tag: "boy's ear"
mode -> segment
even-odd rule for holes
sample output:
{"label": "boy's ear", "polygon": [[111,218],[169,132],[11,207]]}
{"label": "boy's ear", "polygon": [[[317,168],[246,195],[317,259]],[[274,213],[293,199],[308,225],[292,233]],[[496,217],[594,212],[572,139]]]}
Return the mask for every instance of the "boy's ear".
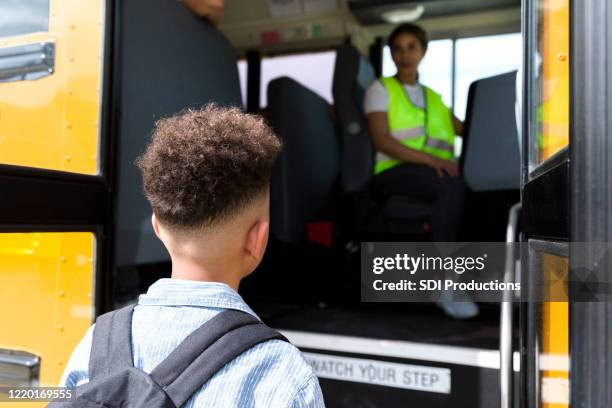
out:
{"label": "boy's ear", "polygon": [[263,256],[267,245],[269,226],[269,221],[265,220],[258,220],[250,229],[247,235],[246,246],[245,248],[248,254],[252,256],[255,260],[259,262]]}
{"label": "boy's ear", "polygon": [[160,235],[158,222],[155,216],[155,214],[152,214],[151,218],[151,222],[155,233],[157,237],[161,240],[161,236]]}

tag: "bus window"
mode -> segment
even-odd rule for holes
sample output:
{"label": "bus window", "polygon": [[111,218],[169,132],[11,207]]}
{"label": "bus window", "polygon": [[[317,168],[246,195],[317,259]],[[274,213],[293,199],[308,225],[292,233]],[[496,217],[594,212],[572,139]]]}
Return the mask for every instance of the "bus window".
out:
{"label": "bus window", "polygon": [[[459,119],[464,120],[467,103],[468,91],[471,83],[479,79],[519,69],[521,62],[522,42],[520,33],[502,35],[484,36],[452,40],[452,39],[429,41],[427,53],[422,62],[419,71],[419,81],[429,86],[442,95],[444,101]],[[387,45],[383,51],[383,75],[388,76],[395,74],[395,68]],[[453,78],[453,58],[455,62],[455,74]],[[453,55],[453,40],[455,44],[455,50]]]}
{"label": "bus window", "polygon": [[456,63],[455,90],[454,112],[459,119],[463,120],[465,116],[469,86],[473,81],[483,78],[493,76],[515,70],[520,67],[522,58],[522,41],[520,33],[468,38],[456,40],[456,48],[455,59]]}
{"label": "bus window", "polygon": [[245,58],[237,62],[238,70],[240,85],[241,97],[243,108],[247,109],[246,108],[247,104],[247,74],[248,64]]}
{"label": "bus window", "polygon": [[529,156],[529,172],[569,144],[569,9],[567,0],[547,0],[539,2],[537,23],[538,25],[534,73],[533,78],[533,100],[535,105],[531,107],[532,122],[535,127],[533,131],[536,137],[531,140]]}
{"label": "bus window", "polygon": [[[569,372],[570,368],[569,359],[569,303],[565,301],[548,301],[534,304],[535,310],[535,321],[538,333],[534,337],[537,342],[537,350],[536,354],[538,371],[534,380],[539,383],[540,395],[539,394],[541,408],[561,408],[569,406],[569,391],[570,385]],[[536,275],[545,283],[542,287],[544,298],[559,300],[567,299],[568,289],[569,259],[566,254],[546,252],[543,248],[552,247],[551,242],[531,240],[530,245],[536,251],[529,255],[535,259],[529,272]]]}
{"label": "bus window", "polygon": [[[419,69],[419,81],[430,87],[441,95],[445,104],[450,107],[453,105],[452,96],[452,40],[446,39],[442,40],[430,41],[428,45],[428,49]],[[392,60],[389,47],[385,46],[383,50],[383,76],[390,76],[395,75],[396,69]]]}
{"label": "bus window", "polygon": [[332,82],[336,55],[335,51],[326,51],[321,52],[262,58],[261,63],[261,82],[260,107],[263,108],[267,106],[267,89],[269,81],[282,76],[288,76],[315,92],[325,99],[328,103],[333,103],[332,92]]}

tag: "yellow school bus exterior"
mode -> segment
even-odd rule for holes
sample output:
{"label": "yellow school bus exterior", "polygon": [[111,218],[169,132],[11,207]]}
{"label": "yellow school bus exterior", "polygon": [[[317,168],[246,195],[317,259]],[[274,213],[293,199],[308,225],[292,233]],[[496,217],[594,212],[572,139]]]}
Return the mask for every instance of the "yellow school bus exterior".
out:
{"label": "yellow school bus exterior", "polygon": [[[540,52],[542,59],[542,70],[541,95],[542,117],[541,127],[542,143],[538,159],[541,163],[569,145],[569,50],[570,4],[569,0],[546,0],[541,3],[540,23],[542,27],[540,40]],[[569,406],[569,302],[547,302],[542,304],[542,340],[540,362],[541,370],[542,408],[560,408]],[[542,258],[542,271],[552,276],[562,270],[566,277],[569,271],[567,258],[561,258],[545,254]],[[550,290],[566,290],[566,288],[550,288]]]}
{"label": "yellow school bus exterior", "polygon": [[[73,173],[93,176],[99,174],[101,93],[105,5],[105,1],[51,0],[47,2],[24,2],[21,6],[14,3],[14,16],[9,13],[2,19],[15,23],[25,15],[35,16],[38,25],[27,32],[0,32],[0,50],[3,54],[29,60],[30,68],[12,67],[12,72],[3,72],[0,82],[0,164]],[[6,384],[23,385],[29,383],[42,386],[56,386],[72,350],[91,323],[94,316],[94,279],[96,240],[92,232],[76,231],[60,225],[52,228],[19,228],[14,232],[0,233],[0,358],[0,366],[5,359],[18,358],[32,374],[15,373],[15,378],[2,378]],[[29,363],[22,353],[33,358]]]}

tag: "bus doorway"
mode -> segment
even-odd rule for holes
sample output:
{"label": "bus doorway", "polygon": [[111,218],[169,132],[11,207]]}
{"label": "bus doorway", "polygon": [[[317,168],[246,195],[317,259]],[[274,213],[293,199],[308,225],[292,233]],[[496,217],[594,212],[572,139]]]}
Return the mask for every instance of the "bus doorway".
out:
{"label": "bus doorway", "polygon": [[[359,244],[369,240],[431,240],[423,226],[428,222],[405,222],[396,218],[371,220],[361,201],[359,187],[368,174],[355,174],[357,168],[366,168],[368,158],[354,146],[369,139],[362,109],[364,91],[379,75],[394,76],[385,38],[394,26],[379,19],[366,20],[364,9],[349,8],[359,26],[343,45],[330,48],[326,42],[333,40],[334,29],[328,28],[330,35],[312,39],[309,50],[302,41],[291,41],[289,21],[259,27],[256,17],[248,25],[240,23],[240,12],[228,2],[227,19],[219,25],[237,49],[243,48],[245,57],[241,62],[248,110],[263,113],[283,140],[286,155],[280,158],[277,175],[285,183],[272,184],[272,235],[268,255],[260,269],[243,283],[241,293],[269,324],[281,329],[301,349],[318,373],[328,406],[400,406],[407,404],[434,406],[496,406],[499,402],[499,305],[481,305],[481,316],[469,321],[458,321],[445,316],[435,304],[361,304],[359,297]],[[462,119],[470,120],[472,138],[463,145],[468,155],[464,164],[476,193],[466,240],[503,241],[510,207],[519,201],[520,162],[515,115],[516,70],[521,66],[520,10],[518,3],[495,10],[480,10],[480,18],[462,16],[451,4],[419,22],[432,34],[422,80],[443,91],[443,96]],[[502,168],[502,158],[508,158],[509,177],[499,179],[489,186],[482,176],[493,173],[474,164],[474,157],[487,157],[492,133],[506,151],[488,155],[497,161],[485,168]],[[483,118],[497,117],[495,132]],[[247,38],[256,42],[260,31],[263,44],[248,43]],[[488,22],[476,28],[473,21]],[[304,36],[313,35],[304,27]],[[486,110],[497,106],[496,113]]]}
{"label": "bus doorway", "polygon": [[[609,406],[610,310],[606,303],[558,302],[507,308],[505,326],[501,325],[499,304],[480,304],[480,315],[464,322],[447,317],[435,304],[363,304],[359,296],[359,253],[361,241],[431,240],[429,213],[419,202],[397,199],[384,208],[371,207],[361,186],[372,174],[372,153],[361,103],[365,89],[380,76],[393,76],[385,40],[392,28],[402,21],[417,21],[431,34],[421,80],[437,90],[455,115],[471,124],[455,153],[474,193],[462,241],[504,241],[510,207],[522,199],[521,237],[535,252],[523,255],[520,271],[523,282],[548,271],[572,271],[567,241],[608,240],[609,181],[606,102],[609,92],[606,74],[610,9],[604,0],[590,0],[580,5],[563,0],[530,2],[498,0],[424,2],[226,0],[224,16],[218,21],[193,14],[191,1],[141,0],[107,1],[85,6],[57,0],[30,2],[42,10],[41,25],[0,33],[0,62],[32,56],[32,66],[0,70],[0,187],[10,199],[2,200],[2,275],[2,324],[12,329],[0,335],[0,379],[8,383],[54,385],[58,380],[68,354],[96,315],[136,300],[155,279],[170,276],[169,257],[154,235],[134,160],[146,145],[155,119],[210,102],[238,106],[267,118],[284,140],[287,155],[275,171],[272,237],[264,264],[241,286],[241,293],[265,322],[279,329],[302,351],[319,377],[328,407],[376,406],[486,407],[493,406]],[[515,124],[515,89],[524,112],[519,145]],[[500,359],[500,344],[510,345]],[[83,11],[76,18],[69,10]]]}
{"label": "bus doorway", "polygon": [[[96,315],[134,300],[155,279],[170,274],[168,254],[154,237],[134,160],[145,146],[155,119],[210,102],[245,106],[249,111],[266,115],[284,138],[292,128],[304,132],[303,142],[325,135],[324,160],[309,160],[301,174],[322,176],[310,184],[291,184],[302,201],[285,209],[304,209],[313,216],[295,229],[285,229],[276,212],[275,231],[265,264],[241,290],[266,321],[284,331],[304,351],[320,377],[329,406],[399,406],[408,403],[432,406],[490,406],[498,400],[498,307],[484,305],[478,318],[465,322],[449,319],[434,305],[360,305],[357,249],[361,236],[428,239],[427,220],[409,220],[396,231],[395,214],[405,208],[390,206],[390,218],[361,225],[360,209],[338,185],[344,131],[356,128],[339,126],[345,114],[334,95],[334,78],[367,72],[373,80],[389,67],[383,42],[394,23],[379,18],[390,11],[352,2],[295,2],[297,9],[278,9],[276,2],[227,1],[226,18],[216,27],[179,2],[130,0],[104,2],[85,8],[88,14],[71,15],[72,3],[34,2],[48,22],[31,33],[9,31],[2,43],[3,59],[44,52],[38,72],[29,66],[3,71],[1,120],[5,145],[6,177],[2,184],[7,196],[6,233],[77,234],[72,242],[55,235],[48,246],[43,236],[7,236],[6,249],[15,252],[3,257],[5,286],[13,289],[2,312],[5,325],[15,329],[2,337],[7,362],[0,372],[13,381],[15,372],[25,373],[24,384],[56,385],[68,354]],[[484,1],[466,8],[452,2],[426,8],[421,21],[432,37],[431,57],[448,63],[430,79],[463,119],[475,101],[469,99],[469,82],[516,69],[516,61],[474,77],[471,50],[503,41],[516,52],[521,13],[517,1]],[[39,315],[52,304],[58,319],[45,321],[44,334],[40,336],[10,312],[12,305]],[[295,69],[313,62],[309,54],[316,54],[318,65],[307,70],[324,67],[328,78],[324,96]],[[503,228],[490,230],[502,237],[507,208],[494,221]],[[37,92],[46,92],[36,107],[24,102]],[[47,263],[36,263],[37,246],[50,250],[41,254]],[[298,98],[295,105],[278,103],[285,97]],[[29,118],[49,117],[46,127]],[[502,201],[489,197],[502,208],[517,200]],[[63,143],[46,139],[56,131]],[[310,205],[312,198],[321,198],[321,208]],[[500,80],[510,96],[506,74]],[[489,85],[475,86],[474,97]],[[67,117],[57,113],[60,105],[68,111]],[[308,126],[294,126],[309,117]],[[337,60],[340,52],[353,59]],[[20,47],[36,43],[34,51]],[[300,187],[313,186],[313,194]],[[305,57],[300,65],[293,57]],[[38,321],[29,315],[24,321]]]}

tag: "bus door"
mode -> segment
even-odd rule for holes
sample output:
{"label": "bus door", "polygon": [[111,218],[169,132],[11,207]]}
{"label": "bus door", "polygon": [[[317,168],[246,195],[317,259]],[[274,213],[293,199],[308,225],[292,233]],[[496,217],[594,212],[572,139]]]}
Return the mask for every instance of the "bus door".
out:
{"label": "bus door", "polygon": [[[605,0],[572,1],[568,0],[523,1],[523,31],[525,35],[523,115],[522,225],[523,239],[521,278],[524,302],[520,303],[520,380],[515,389],[520,390],[514,406],[556,408],[572,406],[604,407],[612,404],[612,334],[612,309],[601,288],[588,291],[594,298],[584,299],[583,285],[589,274],[584,270],[597,265],[598,255],[591,244],[597,242],[608,246],[612,235],[612,220],[609,215],[612,202],[612,143],[610,136],[612,114],[608,99],[612,96],[608,66],[612,41],[609,30],[612,19],[612,5]],[[597,276],[610,283],[611,268]],[[513,406],[507,400],[504,407]]]}
{"label": "bus door", "polygon": [[108,151],[102,96],[109,77],[103,71],[106,54],[106,24],[108,11],[104,0],[8,0],[0,5],[0,160],[0,386],[57,386],[71,352],[92,322],[96,310],[103,310],[107,294],[103,291],[106,267],[109,259],[110,185]]}

